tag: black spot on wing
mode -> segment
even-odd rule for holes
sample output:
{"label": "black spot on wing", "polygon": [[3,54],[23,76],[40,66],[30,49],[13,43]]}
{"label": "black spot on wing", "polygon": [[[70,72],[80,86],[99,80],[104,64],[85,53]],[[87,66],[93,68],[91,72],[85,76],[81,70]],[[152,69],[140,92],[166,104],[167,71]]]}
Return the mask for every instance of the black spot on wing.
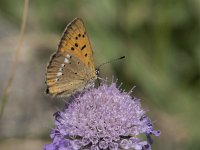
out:
{"label": "black spot on wing", "polygon": [[86,45],[83,45],[81,48],[81,50],[85,50],[83,49],[86,48]]}

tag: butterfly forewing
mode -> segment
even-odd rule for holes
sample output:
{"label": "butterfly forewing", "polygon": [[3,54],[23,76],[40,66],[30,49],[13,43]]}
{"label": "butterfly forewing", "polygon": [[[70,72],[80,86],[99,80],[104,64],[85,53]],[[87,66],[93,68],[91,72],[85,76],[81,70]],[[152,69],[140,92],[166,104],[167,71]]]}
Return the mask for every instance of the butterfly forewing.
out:
{"label": "butterfly forewing", "polygon": [[53,54],[48,65],[47,70],[46,78],[47,88],[47,93],[48,93],[54,96],[57,95],[70,95],[75,92],[83,89],[89,85],[87,84],[89,84],[93,83],[96,78],[95,67],[94,65],[93,54],[88,36],[82,20],[78,18],[77,18],[71,22],[66,28],[64,32],[55,54]]}
{"label": "butterfly forewing", "polygon": [[91,67],[95,70],[93,58],[93,54],[90,42],[84,25],[82,20],[78,18],[77,18],[69,24],[66,28],[64,32],[60,43],[58,47],[58,51],[62,53],[67,52],[72,54],[81,60],[86,66]]}

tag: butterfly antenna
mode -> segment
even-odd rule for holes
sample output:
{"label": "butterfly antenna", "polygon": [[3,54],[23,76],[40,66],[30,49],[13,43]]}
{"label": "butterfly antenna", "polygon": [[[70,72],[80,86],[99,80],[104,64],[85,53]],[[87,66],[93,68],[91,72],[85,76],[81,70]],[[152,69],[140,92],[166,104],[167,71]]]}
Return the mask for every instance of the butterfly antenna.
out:
{"label": "butterfly antenna", "polygon": [[[113,63],[112,62],[120,60],[125,58],[125,56],[124,56],[117,58],[101,64],[96,68],[96,74],[98,77],[100,70],[100,66],[101,68],[104,64],[105,65],[109,63]],[[99,77],[97,78],[98,84],[100,87],[100,78]]]}
{"label": "butterfly antenna", "polygon": [[100,66],[101,67],[104,65],[117,61],[125,58],[125,56],[124,56],[117,58],[104,63],[100,64],[96,69],[96,74],[98,75],[100,70]]}

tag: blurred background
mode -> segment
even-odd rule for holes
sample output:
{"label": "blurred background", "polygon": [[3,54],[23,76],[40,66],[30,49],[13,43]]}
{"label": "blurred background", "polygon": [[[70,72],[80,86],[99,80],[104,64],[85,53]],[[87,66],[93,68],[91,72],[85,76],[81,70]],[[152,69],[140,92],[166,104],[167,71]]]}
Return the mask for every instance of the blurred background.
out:
{"label": "blurred background", "polygon": [[[51,142],[49,134],[53,125],[54,118],[52,114],[63,107],[63,100],[55,100],[44,94],[45,88],[45,76],[46,66],[49,60],[50,55],[55,51],[64,29],[67,24],[76,17],[80,17],[84,20],[91,42],[94,52],[95,63],[97,65],[117,57],[125,55],[127,59],[104,66],[101,70],[101,76],[111,78],[113,76],[118,79],[118,83],[123,82],[123,88],[128,92],[133,86],[137,86],[134,90],[133,95],[141,99],[142,107],[148,110],[147,114],[152,120],[156,129],[160,129],[162,133],[160,137],[154,138],[154,143],[152,146],[154,150],[186,150],[190,149],[195,150],[200,150],[200,115],[199,111],[200,101],[200,0],[165,0],[161,1],[155,0],[84,0],[80,1],[68,0],[47,0],[49,1],[34,0],[29,3],[27,26],[17,68],[17,70],[3,115],[0,121],[0,150],[9,150],[13,149],[20,150],[30,150],[43,149],[43,144]],[[17,44],[22,20],[24,1],[0,0],[0,103],[2,100],[3,92],[7,83],[9,78]]]}

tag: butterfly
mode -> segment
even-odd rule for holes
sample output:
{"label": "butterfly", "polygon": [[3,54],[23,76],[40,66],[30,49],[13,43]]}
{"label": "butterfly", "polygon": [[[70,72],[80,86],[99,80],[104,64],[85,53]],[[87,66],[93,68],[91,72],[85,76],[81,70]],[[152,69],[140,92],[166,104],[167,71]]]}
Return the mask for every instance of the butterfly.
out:
{"label": "butterfly", "polygon": [[81,91],[85,89],[94,85],[94,82],[97,78],[97,72],[95,68],[93,56],[93,52],[91,46],[83,21],[79,18],[75,18],[74,20],[67,25],[62,36],[60,41],[58,45],[57,51],[51,56],[49,63],[47,67],[46,78],[46,84],[47,86],[46,93],[55,96],[69,96],[77,92],[77,91]]}

